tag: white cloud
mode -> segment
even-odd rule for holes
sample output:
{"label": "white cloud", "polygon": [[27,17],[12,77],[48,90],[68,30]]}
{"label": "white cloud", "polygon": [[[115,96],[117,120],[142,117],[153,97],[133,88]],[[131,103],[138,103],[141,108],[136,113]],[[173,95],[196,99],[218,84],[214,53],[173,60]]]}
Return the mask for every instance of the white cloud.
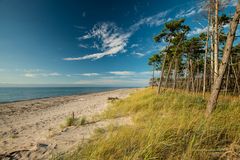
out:
{"label": "white cloud", "polygon": [[152,71],[143,71],[145,72],[140,72],[140,74],[145,75],[151,75],[152,73]]}
{"label": "white cloud", "polygon": [[61,74],[56,72],[49,73],[45,73],[33,72],[28,72],[24,74],[24,76],[29,78],[44,77],[52,77],[61,76]]}
{"label": "white cloud", "polygon": [[[96,24],[91,30],[84,35],[78,38],[79,41],[88,40],[93,40],[92,43],[91,48],[98,50],[94,53],[92,53],[77,57],[67,57],[62,60],[71,61],[85,60],[89,59],[94,60],[99,59],[106,56],[111,56],[126,52],[126,47],[129,39],[136,31],[140,29],[140,27],[146,25],[151,27],[154,26],[158,26],[162,25],[167,22],[172,20],[173,19],[167,15],[173,10],[171,9],[168,10],[162,11],[152,16],[146,17],[141,19],[129,27],[129,29],[124,31],[124,30],[120,28],[113,23],[109,22],[105,22]],[[203,2],[198,2],[195,7],[193,7],[183,10],[182,10],[174,17],[177,18],[188,17],[193,16],[198,13],[198,12],[202,7]],[[173,8],[178,9],[185,5],[189,6],[189,4],[193,5],[192,4],[191,2],[189,3],[184,4],[180,5]],[[137,47],[138,44],[134,44],[129,47],[132,48]],[[192,34],[197,34],[200,30],[195,31],[197,32],[192,32]],[[143,54],[138,52],[138,56],[143,56]],[[85,46],[80,46],[83,47]]]}
{"label": "white cloud", "polygon": [[97,76],[101,74],[98,73],[84,73],[79,75],[86,76]]}
{"label": "white cloud", "polygon": [[[127,51],[125,47],[127,46],[128,40],[132,35],[135,32],[143,25],[154,26],[158,26],[163,24],[168,20],[164,17],[171,11],[169,10],[161,12],[157,14],[149,17],[144,18],[140,20],[136,23],[131,26],[130,26],[128,31],[124,31],[113,23],[107,22],[99,23],[95,25],[94,26],[91,31],[80,37],[78,37],[79,42],[80,41],[92,39],[94,40],[92,47],[100,51],[96,53],[88,54],[83,56],[77,57],[69,57],[62,59],[68,61],[73,61],[90,59],[94,60],[99,59],[105,56],[111,56],[115,55],[119,53],[123,53]],[[136,44],[131,47],[137,47]],[[100,42],[100,44],[98,43],[96,42]]]}
{"label": "white cloud", "polygon": [[45,74],[43,75],[50,76],[61,76],[61,74],[56,72],[54,72],[52,73]]}
{"label": "white cloud", "polygon": [[133,44],[129,47],[132,48],[134,48],[139,46],[139,44]]}
{"label": "white cloud", "polygon": [[0,68],[0,72],[2,72],[6,71],[6,69]]}
{"label": "white cloud", "polygon": [[75,84],[86,85],[95,85],[112,86],[132,86],[130,87],[137,86],[143,86],[148,85],[149,79],[114,79],[111,78],[107,79],[96,79],[86,80],[82,80],[75,82]]}
{"label": "white cloud", "polygon": [[83,36],[78,38],[80,40],[90,39],[91,38],[96,39],[101,42],[98,44],[97,45],[95,41],[95,47],[96,45],[98,49],[99,47],[102,52],[101,52],[90,54],[83,56],[75,58],[64,58],[64,60],[72,61],[75,60],[95,59],[98,59],[108,55],[109,56],[111,56],[118,53],[120,53],[125,50],[124,49],[127,44],[128,39],[131,35],[131,33],[125,32],[124,32],[118,27],[113,23],[108,23],[104,22],[106,23],[100,23],[94,26],[92,30],[90,32]]}
{"label": "white cloud", "polygon": [[203,28],[196,28],[192,31],[189,32],[188,36],[192,36],[201,34],[202,33],[207,32],[207,27]]}
{"label": "white cloud", "polygon": [[138,57],[142,57],[146,55],[145,54],[138,52],[134,52],[131,54],[138,56]]}
{"label": "white cloud", "polygon": [[[152,71],[145,71],[143,72],[139,72],[140,75],[144,75],[148,76],[153,74]],[[160,75],[161,72],[159,71],[155,71],[155,75],[158,75],[156,76]]]}
{"label": "white cloud", "polygon": [[133,86],[137,86],[142,85],[140,86],[146,85],[148,84],[150,76],[152,75],[152,72],[150,71],[137,72],[129,71],[113,71],[108,73],[113,74],[112,76],[107,76],[101,77],[98,79],[96,80],[99,82],[109,84],[119,84]]}
{"label": "white cloud", "polygon": [[77,45],[81,48],[83,48],[87,49],[89,47],[87,45],[83,44],[82,44]]}
{"label": "white cloud", "polygon": [[76,76],[87,76],[85,77],[98,76],[102,74],[97,73],[79,73],[81,74],[77,73],[79,74],[66,74],[65,76],[69,77]]}
{"label": "white cloud", "polygon": [[37,76],[36,74],[28,73],[24,74],[25,77],[28,77],[33,78]]}
{"label": "white cloud", "polygon": [[176,18],[180,18],[189,17],[194,15],[198,12],[196,12],[196,8],[194,7],[191,8],[186,10],[182,10],[174,17]]}
{"label": "white cloud", "polygon": [[166,15],[172,10],[165,10],[167,11],[160,12],[152,16],[144,18],[140,20],[136,23],[131,26],[130,29],[131,30],[134,32],[134,31],[138,30],[140,26],[144,25],[153,26],[159,26],[163,24],[168,20],[165,19]]}
{"label": "white cloud", "polygon": [[136,73],[137,72],[127,71],[112,71],[108,73],[111,73],[109,74],[119,75],[124,76],[122,75],[126,76],[135,75]]}
{"label": "white cloud", "polygon": [[[110,71],[112,72],[108,72],[104,75],[105,74],[100,74],[104,76],[99,76],[93,79],[83,79],[76,82],[75,83],[75,84],[86,85],[93,85],[112,86],[144,86],[148,85],[150,77],[152,76],[152,71],[133,72],[134,71]],[[160,73],[159,71],[155,71],[155,76],[160,75]]]}
{"label": "white cloud", "polygon": [[87,34],[81,37],[76,38],[79,40],[84,40],[92,38],[91,37],[91,35],[89,34]]}

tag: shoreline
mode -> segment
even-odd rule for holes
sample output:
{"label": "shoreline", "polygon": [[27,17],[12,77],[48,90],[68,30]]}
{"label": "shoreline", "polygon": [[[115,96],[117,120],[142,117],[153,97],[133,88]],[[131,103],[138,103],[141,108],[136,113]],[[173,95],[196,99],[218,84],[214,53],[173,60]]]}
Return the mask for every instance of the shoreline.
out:
{"label": "shoreline", "polygon": [[[95,123],[77,128],[71,127],[66,130],[62,130],[60,126],[66,119],[68,117],[74,112],[76,117],[86,117],[88,121],[94,116],[99,114],[107,108],[108,101],[108,97],[117,97],[121,99],[127,98],[130,93],[136,92],[137,88],[133,88],[129,89],[119,89],[81,95],[64,96],[30,100],[18,102],[13,102],[5,104],[0,104],[0,156],[9,156],[10,153],[18,153],[25,158],[21,159],[44,159],[54,153],[64,152],[81,141],[83,136],[85,139],[90,136],[96,127],[102,127],[112,122],[103,122]],[[31,155],[30,158],[20,151],[27,151],[27,155]],[[41,151],[44,150],[44,153]]]}
{"label": "shoreline", "polygon": [[[76,94],[62,95],[53,96],[49,96],[38,98],[22,99],[23,100],[10,101],[0,102],[0,105],[8,104],[12,103],[23,102],[30,101],[39,100],[53,98],[65,97],[74,96],[79,96],[92,94],[106,92],[118,90],[125,89],[133,89],[137,87],[121,87],[119,88],[115,87],[117,88],[103,91],[101,91],[85,92]],[[54,87],[28,87],[31,88],[56,88]],[[56,87],[59,88],[70,88],[68,87]],[[18,87],[21,88],[29,88],[27,87]],[[95,88],[93,87],[85,87],[86,88]],[[6,88],[10,88],[11,87],[5,87]],[[13,87],[11,88],[16,88],[17,87]],[[72,88],[76,88],[74,87],[69,87]],[[83,88],[83,87],[79,87],[79,88]],[[1,87],[1,88],[5,88],[4,87]],[[106,87],[101,87],[104,88]],[[99,88],[101,88],[100,86]],[[110,86],[109,88],[111,88]]]}

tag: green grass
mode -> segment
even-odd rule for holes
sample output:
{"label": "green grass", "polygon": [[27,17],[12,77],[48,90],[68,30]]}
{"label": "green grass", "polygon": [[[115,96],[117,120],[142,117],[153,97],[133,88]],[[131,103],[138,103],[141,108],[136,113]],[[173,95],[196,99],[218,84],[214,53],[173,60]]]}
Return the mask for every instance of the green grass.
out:
{"label": "green grass", "polygon": [[168,160],[184,159],[188,160],[227,159],[238,159],[240,154],[240,98],[236,97],[221,96],[216,110],[210,118],[206,119],[204,115],[206,100],[201,97],[201,94],[196,94],[179,91],[166,90],[157,96],[155,90],[151,89],[145,89],[139,91],[128,98],[124,100],[120,100],[110,105],[107,111],[103,113],[102,118],[112,118],[122,116],[131,116],[135,125],[115,126],[111,126],[106,129],[98,129],[95,134],[87,144],[82,145],[74,151],[64,155],[59,159],[66,159],[73,160],[77,159],[86,160],[147,160],[159,159]]}
{"label": "green grass", "polygon": [[85,125],[87,122],[86,117],[80,117],[74,118],[71,116],[70,116],[66,118],[64,124],[61,124],[60,127],[63,128],[69,127],[72,126],[78,126]]}

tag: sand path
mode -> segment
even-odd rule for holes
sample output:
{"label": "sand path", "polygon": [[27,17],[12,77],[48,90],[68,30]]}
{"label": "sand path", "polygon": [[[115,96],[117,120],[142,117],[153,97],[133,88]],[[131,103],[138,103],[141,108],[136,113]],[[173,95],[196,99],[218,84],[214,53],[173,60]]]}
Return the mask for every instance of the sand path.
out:
{"label": "sand path", "polygon": [[87,139],[88,139],[96,128],[105,127],[111,123],[114,123],[119,125],[123,124],[130,123],[130,119],[128,117],[102,121],[78,127],[69,127],[66,129],[61,129],[59,124],[63,123],[67,116],[70,116],[74,112],[76,117],[83,116],[87,117],[87,119],[103,111],[107,106],[108,97],[126,98],[129,94],[135,91],[137,89],[122,89],[118,90],[92,94],[76,96],[69,96],[26,101],[0,105],[0,159],[47,159],[54,153],[64,152]]}

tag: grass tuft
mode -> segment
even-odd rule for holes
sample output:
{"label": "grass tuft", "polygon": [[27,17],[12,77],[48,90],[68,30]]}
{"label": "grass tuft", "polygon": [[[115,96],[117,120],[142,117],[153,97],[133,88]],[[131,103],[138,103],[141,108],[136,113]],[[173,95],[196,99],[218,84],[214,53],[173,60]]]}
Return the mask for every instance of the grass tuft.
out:
{"label": "grass tuft", "polygon": [[69,127],[72,126],[79,126],[87,124],[87,120],[85,116],[76,118],[73,118],[71,115],[69,118],[68,116],[65,120],[64,124],[61,124],[60,127],[63,128]]}

